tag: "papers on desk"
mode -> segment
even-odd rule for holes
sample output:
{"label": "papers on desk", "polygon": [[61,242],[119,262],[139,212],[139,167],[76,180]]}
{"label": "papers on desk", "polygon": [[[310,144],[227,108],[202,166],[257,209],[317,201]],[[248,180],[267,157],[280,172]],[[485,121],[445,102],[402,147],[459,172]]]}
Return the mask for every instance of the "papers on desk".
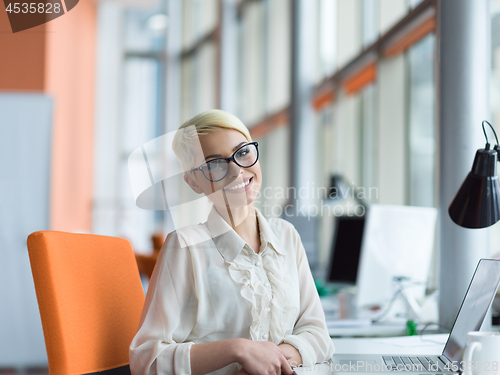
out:
{"label": "papers on desk", "polygon": [[365,318],[361,319],[345,319],[327,320],[327,328],[348,327],[366,327],[371,325],[372,324],[372,320],[368,318]]}

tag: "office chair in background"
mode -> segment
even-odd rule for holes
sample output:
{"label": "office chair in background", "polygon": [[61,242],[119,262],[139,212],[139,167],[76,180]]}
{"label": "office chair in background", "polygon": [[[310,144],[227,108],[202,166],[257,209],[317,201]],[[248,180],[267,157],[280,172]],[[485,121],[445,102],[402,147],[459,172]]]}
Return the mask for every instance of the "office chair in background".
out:
{"label": "office chair in background", "polygon": [[131,245],[127,240],[105,236],[48,231],[39,231],[28,235],[28,250],[46,345],[50,374],[66,375],[83,374],[106,371],[110,374],[129,374],[129,346],[137,330],[145,298],[140,279],[136,261]]}
{"label": "office chair in background", "polygon": [[153,252],[150,254],[142,254],[136,253],[135,255],[140,274],[146,275],[148,279],[150,279],[156,263],[163,244],[166,238],[162,232],[157,232],[151,236],[151,240],[153,245]]}

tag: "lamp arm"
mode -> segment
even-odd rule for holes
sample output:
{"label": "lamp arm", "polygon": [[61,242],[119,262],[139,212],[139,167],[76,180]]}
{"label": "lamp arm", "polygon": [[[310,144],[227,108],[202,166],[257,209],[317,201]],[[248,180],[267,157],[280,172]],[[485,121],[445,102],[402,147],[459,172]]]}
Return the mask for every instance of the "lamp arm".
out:
{"label": "lamp arm", "polygon": [[499,147],[499,143],[497,135],[493,127],[488,121],[484,120],[483,122],[482,120],[482,126],[483,132],[485,136],[486,142],[486,149],[489,149],[489,142],[485,129],[485,125],[483,124],[487,123],[490,127],[495,137],[496,143],[495,150],[498,145]]}

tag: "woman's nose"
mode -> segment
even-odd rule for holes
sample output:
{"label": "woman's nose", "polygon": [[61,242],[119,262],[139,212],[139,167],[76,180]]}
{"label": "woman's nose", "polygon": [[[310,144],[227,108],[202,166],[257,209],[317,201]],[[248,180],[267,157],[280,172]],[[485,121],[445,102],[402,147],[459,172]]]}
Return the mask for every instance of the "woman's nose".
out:
{"label": "woman's nose", "polygon": [[229,170],[226,176],[223,181],[225,186],[229,185],[231,183],[238,178],[239,175],[243,172],[241,168],[236,164],[231,161],[229,164]]}
{"label": "woman's nose", "polygon": [[243,171],[237,164],[232,161],[231,161],[229,165],[229,171],[228,176],[231,177],[237,178]]}

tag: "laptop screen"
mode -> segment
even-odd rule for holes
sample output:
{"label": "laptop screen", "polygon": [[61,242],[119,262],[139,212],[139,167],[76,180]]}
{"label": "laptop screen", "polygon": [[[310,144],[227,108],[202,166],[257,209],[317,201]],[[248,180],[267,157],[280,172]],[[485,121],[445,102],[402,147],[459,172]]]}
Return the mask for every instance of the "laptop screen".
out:
{"label": "laptop screen", "polygon": [[467,342],[467,334],[471,331],[478,331],[480,328],[500,283],[500,260],[485,259],[481,259],[478,264],[473,277],[458,313],[443,353],[450,361],[461,361]]}

